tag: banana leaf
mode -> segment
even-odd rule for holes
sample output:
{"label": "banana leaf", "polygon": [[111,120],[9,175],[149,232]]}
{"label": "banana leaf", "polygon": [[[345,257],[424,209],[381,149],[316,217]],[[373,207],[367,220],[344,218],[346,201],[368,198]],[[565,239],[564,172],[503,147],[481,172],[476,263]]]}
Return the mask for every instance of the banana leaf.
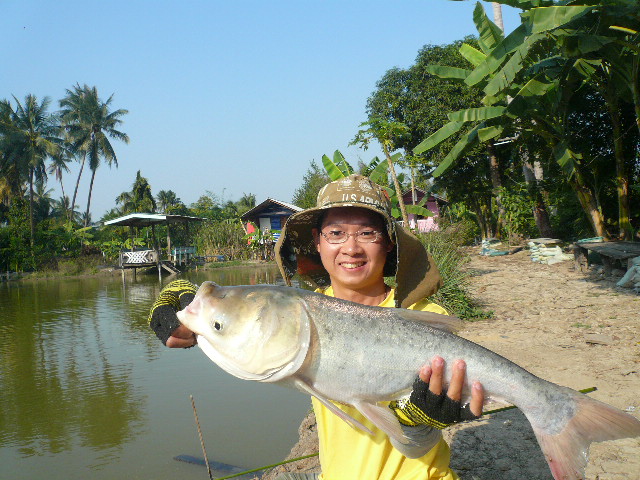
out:
{"label": "banana leaf", "polygon": [[346,161],[343,155],[337,149],[334,153],[334,157],[333,161],[327,156],[323,154],[322,159],[323,165],[329,177],[333,181],[343,178],[353,173],[353,169]]}
{"label": "banana leaf", "polygon": [[322,159],[323,165],[328,175],[332,181],[334,181],[344,177],[342,172],[328,156],[324,155],[323,154]]}
{"label": "banana leaf", "polygon": [[557,44],[563,48],[565,56],[570,57],[574,57],[583,56],[589,53],[600,50],[606,45],[616,41],[617,40],[613,37],[602,36],[589,34],[581,34],[571,29],[571,33],[559,37]]}
{"label": "banana leaf", "polygon": [[638,31],[634,30],[633,29],[620,26],[610,26],[607,28],[614,30],[616,30],[631,34],[632,35],[638,34]]}
{"label": "banana leaf", "polygon": [[547,82],[539,80],[546,77],[541,73],[527,82],[515,95],[507,108],[509,114],[517,116],[525,115],[532,106],[532,102],[539,103],[539,98],[542,97],[552,90],[557,88],[558,82]]}
{"label": "banana leaf", "polygon": [[485,127],[484,123],[481,123],[470,130],[464,135],[445,157],[433,173],[433,177],[438,177],[448,169],[450,168],[452,164],[456,161],[466,152],[468,148],[476,144],[478,139],[478,130]]}
{"label": "banana leaf", "polygon": [[349,163],[346,160],[342,153],[337,149],[334,153],[333,160],[335,164],[341,171],[345,177],[350,175],[354,173],[353,169]]}
{"label": "banana leaf", "polygon": [[498,0],[496,3],[509,6],[523,10],[527,10],[538,7],[542,7],[553,6],[554,4],[553,0]]}
{"label": "banana leaf", "polygon": [[551,6],[549,7],[535,8],[521,14],[522,19],[531,25],[531,34],[546,32],[560,27],[566,25],[572,21],[577,19],[593,10],[596,6]]}
{"label": "banana leaf", "polygon": [[373,182],[378,184],[387,183],[388,162],[379,160],[376,156],[372,161],[378,160],[374,169],[369,173],[369,177]]}
{"label": "banana leaf", "polygon": [[472,121],[485,120],[499,116],[505,113],[507,107],[499,106],[490,106],[486,107],[481,107],[471,108],[454,112],[448,114],[448,117],[451,122],[467,122]]}
{"label": "banana leaf", "polygon": [[[546,36],[546,32],[563,26],[593,10],[594,6],[578,6],[572,7],[556,6],[533,8],[520,15],[524,22],[501,41],[487,57],[486,61],[475,68],[464,82],[471,86],[476,84],[495,71],[505,62],[508,55],[520,48],[520,59],[515,59],[509,67],[508,73],[514,75],[521,69],[518,65],[532,46]],[[500,91],[497,79],[495,84],[491,87],[490,91]],[[526,42],[528,46],[522,46]]]}
{"label": "banana leaf", "polygon": [[561,70],[567,62],[567,59],[559,55],[552,55],[554,56],[547,57],[537,62],[530,67],[529,68],[530,72],[534,75],[540,72],[550,72],[550,76],[554,76],[561,71]]}
{"label": "banana leaf", "polygon": [[415,154],[419,154],[432,148],[456,133],[461,129],[465,122],[449,122],[414,148],[413,151]]}
{"label": "banana leaf", "polygon": [[581,154],[574,152],[568,148],[567,144],[563,141],[558,143],[553,149],[553,153],[555,158],[557,162],[560,166],[566,173],[570,178],[575,171],[576,167],[576,161],[582,158]]}
{"label": "banana leaf", "polygon": [[464,81],[471,72],[472,71],[461,68],[438,65],[428,65],[425,70],[429,73],[436,76],[440,78]]}
{"label": "banana leaf", "polygon": [[486,60],[487,55],[481,51],[468,44],[464,43],[460,46],[459,52],[460,54],[475,67],[476,67]]}
{"label": "banana leaf", "polygon": [[500,71],[499,70],[487,84],[484,89],[485,94],[490,95],[495,95],[508,87],[515,79],[517,75],[523,68],[530,51],[540,41],[547,37],[543,34],[534,34],[526,38],[520,46],[516,49]]}
{"label": "banana leaf", "polygon": [[574,64],[574,69],[582,75],[585,79],[589,79],[593,77],[599,67],[601,66],[602,62],[601,60],[597,60],[577,59]]}
{"label": "banana leaf", "polygon": [[493,22],[486,15],[484,8],[480,2],[477,2],[473,14],[473,19],[477,30],[479,34],[479,44],[483,52],[487,54],[491,52],[497,44],[501,42],[504,37],[502,30]]}
{"label": "banana leaf", "polygon": [[491,52],[483,63],[477,66],[466,79],[465,83],[470,86],[475,85],[481,81],[488,75],[497,70],[509,54],[517,49],[524,41],[528,34],[527,25],[521,24],[501,41]]}
{"label": "banana leaf", "polygon": [[494,125],[496,126],[491,126],[484,128],[478,129],[478,138],[479,142],[486,142],[495,138],[501,135],[505,127],[500,125]]}
{"label": "banana leaf", "polygon": [[407,213],[412,214],[424,216],[426,217],[430,217],[434,215],[431,211],[424,207],[420,205],[406,204],[405,207]]}

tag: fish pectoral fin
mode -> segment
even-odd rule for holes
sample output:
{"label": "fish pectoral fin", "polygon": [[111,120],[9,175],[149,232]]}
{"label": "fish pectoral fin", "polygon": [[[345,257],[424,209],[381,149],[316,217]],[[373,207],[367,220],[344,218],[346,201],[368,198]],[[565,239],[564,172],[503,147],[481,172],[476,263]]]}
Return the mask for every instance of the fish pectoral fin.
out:
{"label": "fish pectoral fin", "polygon": [[375,425],[387,434],[392,439],[401,444],[406,444],[410,443],[410,439],[405,435],[399,422],[392,410],[385,406],[376,405],[365,402],[358,402],[353,405],[367,418]]}
{"label": "fish pectoral fin", "polygon": [[333,413],[353,427],[360,429],[370,434],[374,434],[371,430],[355,419],[343,411],[326,398],[319,392],[310,385],[298,378],[294,383],[297,388],[316,398]]}

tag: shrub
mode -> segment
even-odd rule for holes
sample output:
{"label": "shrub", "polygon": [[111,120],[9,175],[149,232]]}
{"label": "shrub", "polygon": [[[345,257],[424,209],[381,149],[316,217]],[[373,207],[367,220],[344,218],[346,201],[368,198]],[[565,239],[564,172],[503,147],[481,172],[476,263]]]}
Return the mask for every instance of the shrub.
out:
{"label": "shrub", "polygon": [[492,314],[481,309],[473,299],[468,289],[471,273],[464,267],[469,261],[468,257],[460,248],[461,237],[454,233],[456,229],[449,229],[444,232],[429,232],[418,236],[434,259],[443,280],[443,286],[429,299],[443,307],[451,314],[467,320],[472,319],[489,318]]}
{"label": "shrub", "polygon": [[244,231],[240,222],[233,220],[224,220],[207,222],[201,226],[194,239],[197,250],[201,255],[223,255],[228,259],[249,259],[250,253]]}

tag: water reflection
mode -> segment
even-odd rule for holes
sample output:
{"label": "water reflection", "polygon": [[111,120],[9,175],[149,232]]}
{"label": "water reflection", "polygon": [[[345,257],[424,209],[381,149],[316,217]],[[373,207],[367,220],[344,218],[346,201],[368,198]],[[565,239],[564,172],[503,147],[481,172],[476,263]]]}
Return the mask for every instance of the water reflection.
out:
{"label": "water reflection", "polygon": [[[127,475],[131,478],[202,478],[202,472],[175,465],[171,458],[178,453],[198,454],[191,413],[186,405],[187,392],[196,392],[202,409],[201,420],[218,431],[230,431],[238,443],[227,451],[219,445],[216,460],[243,462],[248,466],[268,463],[287,451],[295,436],[295,428],[309,403],[297,397],[283,412],[274,415],[276,423],[266,428],[279,428],[284,418],[292,425],[283,445],[276,452],[267,448],[262,459],[257,447],[253,459],[243,446],[251,440],[233,430],[244,425],[228,424],[210,400],[213,396],[228,405],[240,397],[256,398],[247,389],[252,387],[216,371],[213,365],[198,350],[174,351],[162,347],[147,326],[148,308],[169,278],[159,283],[156,275],[139,275],[136,281],[129,279],[123,283],[120,277],[49,280],[0,285],[0,337],[0,461],[3,478],[32,478],[45,475],[49,478],[113,478]],[[277,271],[274,267],[243,268],[193,272],[185,277],[197,283],[210,279],[222,285],[278,283]],[[275,393],[258,385],[260,398],[268,402],[282,402],[280,389]],[[193,371],[204,381],[194,381]],[[225,408],[225,414],[233,418],[232,411]],[[242,408],[257,409],[244,403]]]}

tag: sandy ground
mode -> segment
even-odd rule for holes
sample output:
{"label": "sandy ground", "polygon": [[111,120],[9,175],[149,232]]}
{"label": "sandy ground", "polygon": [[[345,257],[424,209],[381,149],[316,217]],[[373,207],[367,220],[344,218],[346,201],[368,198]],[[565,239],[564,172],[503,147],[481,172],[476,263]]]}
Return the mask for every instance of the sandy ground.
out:
{"label": "sandy ground", "polygon": [[[494,312],[493,319],[467,323],[460,335],[484,346],[519,364],[540,377],[576,389],[598,387],[590,396],[640,417],[640,297],[630,290],[615,288],[616,278],[604,278],[596,272],[582,273],[575,271],[571,261],[549,266],[532,263],[526,251],[509,256],[487,257],[472,255],[469,267],[474,273],[471,284],[472,295],[487,309]],[[452,451],[452,466],[464,480],[509,480],[513,479],[548,480],[552,477],[529,424],[518,409],[485,416],[478,420],[455,426],[444,431]],[[640,480],[640,438],[592,444],[586,478],[602,480]],[[313,418],[306,418],[300,428],[301,442],[292,449],[291,458],[318,451]],[[317,459],[290,464],[290,471],[317,471]],[[264,479],[273,478],[274,471]]]}

